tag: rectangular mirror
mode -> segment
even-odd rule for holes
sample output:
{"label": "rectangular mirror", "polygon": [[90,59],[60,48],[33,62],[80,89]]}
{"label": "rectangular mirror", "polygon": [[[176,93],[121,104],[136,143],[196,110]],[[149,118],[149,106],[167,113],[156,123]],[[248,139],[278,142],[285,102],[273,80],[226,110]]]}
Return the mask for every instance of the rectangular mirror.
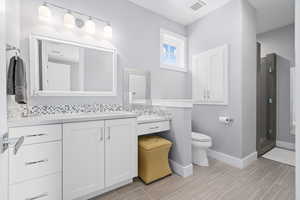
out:
{"label": "rectangular mirror", "polygon": [[116,56],[116,50],[80,44],[59,40],[36,36],[31,36],[31,57],[32,79],[33,77],[32,85],[33,95],[46,96],[115,96],[116,94],[117,75]]}
{"label": "rectangular mirror", "polygon": [[150,72],[145,71],[131,68],[126,68],[128,69],[124,69],[124,90],[123,94],[124,96],[124,105],[137,104],[144,104],[148,105],[151,104],[151,79]]}

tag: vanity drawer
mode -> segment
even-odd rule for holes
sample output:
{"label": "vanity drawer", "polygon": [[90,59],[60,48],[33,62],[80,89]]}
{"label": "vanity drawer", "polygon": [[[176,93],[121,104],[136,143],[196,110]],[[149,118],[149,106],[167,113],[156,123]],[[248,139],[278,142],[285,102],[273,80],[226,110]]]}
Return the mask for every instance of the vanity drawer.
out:
{"label": "vanity drawer", "polygon": [[9,190],[10,196],[9,200],[62,200],[62,177],[60,172],[56,174],[36,179],[29,181],[24,182],[19,184],[11,185]]}
{"label": "vanity drawer", "polygon": [[61,142],[52,142],[48,143],[32,145],[22,146],[19,150],[15,156],[13,148],[9,148],[9,159],[10,171],[9,169],[10,177],[9,175],[10,184],[14,184],[31,179],[58,172],[62,170],[62,146]]}
{"label": "vanity drawer", "polygon": [[13,138],[17,138],[23,136],[25,137],[24,141],[24,145],[29,144],[35,144],[45,142],[61,140],[62,136],[62,129],[61,125],[57,124],[53,125],[46,125],[38,126],[24,127],[10,128],[9,131],[9,137]]}
{"label": "vanity drawer", "polygon": [[154,133],[165,131],[169,130],[170,128],[170,122],[168,121],[160,121],[162,122],[158,122],[148,123],[138,124],[137,128],[138,132],[138,135],[142,135]]}

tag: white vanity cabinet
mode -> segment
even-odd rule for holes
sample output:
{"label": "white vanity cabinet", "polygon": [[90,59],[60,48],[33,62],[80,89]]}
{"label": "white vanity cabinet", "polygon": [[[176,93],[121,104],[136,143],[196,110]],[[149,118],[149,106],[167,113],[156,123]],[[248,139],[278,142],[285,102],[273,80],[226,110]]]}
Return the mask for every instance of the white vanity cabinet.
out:
{"label": "white vanity cabinet", "polygon": [[56,121],[57,124],[39,125],[33,121],[36,125],[31,125],[25,121],[26,125],[9,128],[9,135],[10,139],[24,137],[24,144],[23,142],[15,155],[14,144],[9,148],[9,200],[86,200],[127,184],[132,182],[133,178],[137,176],[137,150],[136,115],[129,113],[117,114],[90,117],[84,120],[78,118]]}
{"label": "white vanity cabinet", "polygon": [[73,123],[63,124],[63,129],[63,200],[69,200],[74,199],[91,193],[97,191],[104,189],[104,158],[105,147],[104,136],[104,121],[90,121],[92,122]]}
{"label": "white vanity cabinet", "polygon": [[130,118],[128,119],[122,119],[98,121],[94,121],[79,123],[68,123],[63,125],[63,194],[64,200],[71,200],[80,198],[84,199],[91,194],[100,194],[106,191],[106,189],[112,187],[125,181],[128,181],[137,175],[137,147],[136,122],[135,118]]}

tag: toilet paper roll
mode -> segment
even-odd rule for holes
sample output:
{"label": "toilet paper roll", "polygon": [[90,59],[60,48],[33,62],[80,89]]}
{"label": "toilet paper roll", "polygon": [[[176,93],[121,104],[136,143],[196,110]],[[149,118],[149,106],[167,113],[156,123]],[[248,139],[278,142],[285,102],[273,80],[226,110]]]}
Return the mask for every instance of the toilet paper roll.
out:
{"label": "toilet paper roll", "polygon": [[231,121],[232,120],[228,117],[224,116],[220,116],[219,119],[220,122],[222,123],[229,124]]}

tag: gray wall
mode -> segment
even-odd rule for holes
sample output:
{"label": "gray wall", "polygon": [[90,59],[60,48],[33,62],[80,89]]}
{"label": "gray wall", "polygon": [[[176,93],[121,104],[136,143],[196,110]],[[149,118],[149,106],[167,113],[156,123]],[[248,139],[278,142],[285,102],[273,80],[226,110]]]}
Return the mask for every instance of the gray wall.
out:
{"label": "gray wall", "polygon": [[[229,96],[229,106],[199,105],[194,105],[192,113],[192,130],[203,133],[212,137],[213,144],[212,149],[216,151],[231,155],[237,157],[241,157],[241,118],[242,120],[241,111],[241,89],[241,76],[242,72],[241,65],[241,13],[241,5],[239,0],[233,0],[232,2],[216,10],[188,27],[189,37],[189,46],[190,60],[193,55],[224,44],[229,44]],[[231,127],[226,127],[217,120],[220,115],[229,115],[235,119],[235,121]]]}
{"label": "gray wall", "polygon": [[191,142],[191,115],[192,109],[190,108],[164,108],[167,112],[172,114],[172,117],[171,130],[165,133],[162,133],[161,136],[166,138],[173,142],[172,148],[170,154],[170,159],[171,159],[179,164],[183,166],[187,166],[191,164],[192,163]]}
{"label": "gray wall", "polygon": [[295,62],[295,33],[294,24],[292,24],[290,25],[257,35],[257,40],[262,43],[261,52],[263,58],[266,54],[275,53],[290,61],[293,66]]}
{"label": "gray wall", "polygon": [[[36,97],[32,98],[31,104],[45,104],[68,103],[122,103],[122,69],[126,67],[141,68],[151,71],[152,81],[152,98],[187,98],[186,85],[186,74],[184,73],[160,69],[160,49],[159,45],[160,39],[160,28],[164,28],[186,36],[186,31],[185,27],[155,14],[133,4],[126,0],[69,0],[51,0],[50,2],[72,9],[79,10],[85,13],[109,20],[112,24],[113,30],[113,38],[111,42],[118,50],[118,77],[118,96],[114,98],[104,97],[97,98],[85,97],[72,98],[64,97]],[[43,3],[39,0],[21,0],[21,45],[26,62],[29,63],[28,42],[28,37],[31,31],[37,28],[37,26],[46,26],[37,20],[37,7]],[[63,34],[71,34],[64,29],[58,28],[54,25],[46,25],[50,32],[60,32]],[[79,31],[75,30],[78,34],[78,40],[83,40],[88,36]],[[96,39],[100,39],[97,34]]]}
{"label": "gray wall", "polygon": [[256,11],[248,2],[244,0],[241,5],[242,7],[242,62],[241,66],[242,68],[242,158],[256,151],[256,76],[257,70],[256,37]]}
{"label": "gray wall", "polygon": [[261,48],[262,52],[261,56],[263,57],[271,53],[277,53],[277,95],[278,101],[277,107],[278,111],[277,125],[278,129],[277,136],[277,140],[285,142],[294,143],[296,137],[290,134],[291,120],[291,108],[290,79],[290,68],[294,66],[295,60],[295,33],[294,24],[290,25],[257,35],[257,39],[261,44]]}
{"label": "gray wall", "polygon": [[[216,10],[188,27],[189,39],[189,48],[190,58],[193,55],[224,44],[229,44],[230,51],[229,64],[229,106],[201,105],[195,105],[192,114],[192,125],[193,131],[201,132],[212,137],[213,143],[213,150],[237,157],[241,158],[251,153],[255,152],[256,128],[255,118],[256,73],[256,56],[255,45],[256,41],[255,18],[255,11],[246,1],[240,0],[234,0],[223,7]],[[231,127],[227,127],[217,121],[220,115],[228,115],[234,118],[234,122]],[[188,83],[191,85],[191,81]]]}

